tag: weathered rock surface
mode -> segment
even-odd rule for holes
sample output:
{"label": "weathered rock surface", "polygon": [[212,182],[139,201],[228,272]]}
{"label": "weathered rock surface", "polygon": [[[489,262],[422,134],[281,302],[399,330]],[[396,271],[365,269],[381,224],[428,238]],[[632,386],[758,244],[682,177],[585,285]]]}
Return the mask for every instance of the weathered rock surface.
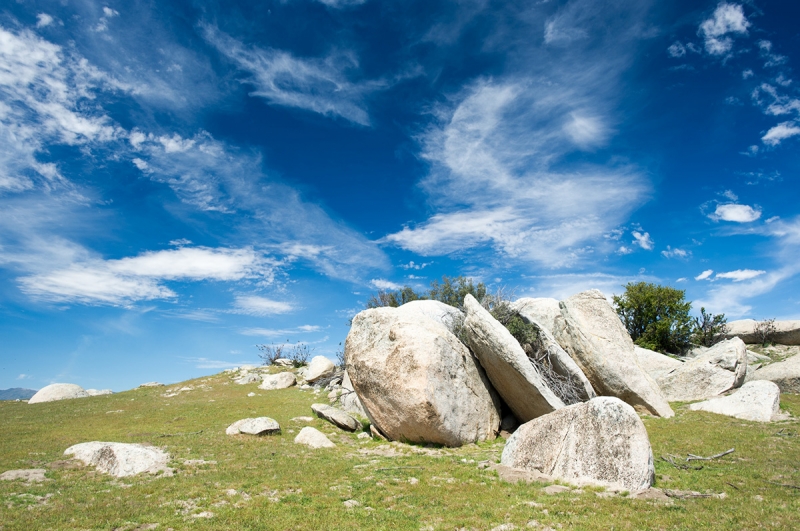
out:
{"label": "weathered rock surface", "polygon": [[576,362],[591,383],[597,395],[618,397],[639,411],[665,417],[672,417],[674,414],[658,385],[638,364],[633,343],[617,314],[599,290],[590,290],[572,296],[560,303],[563,320],[558,321],[554,335],[557,341]]}
{"label": "weathered rock surface", "polygon": [[281,367],[293,367],[293,363],[291,359],[283,358],[276,358],[272,363],[273,365]]}
{"label": "weathered rock surface", "polygon": [[635,345],[634,349],[638,363],[642,368],[650,377],[658,382],[659,378],[681,367],[684,362],[663,354],[647,349]]}
{"label": "weathered rock surface", "polygon": [[510,305],[519,315],[532,321],[535,321],[547,329],[552,334],[557,327],[556,322],[561,319],[561,311],[558,300],[550,298],[521,298]]}
{"label": "weathered rock surface", "polygon": [[161,472],[171,474],[171,470],[166,466],[170,458],[168,453],[158,448],[136,444],[94,441],[75,445],[68,448],[63,454],[71,456],[87,465],[93,465],[100,472],[117,477],[124,477],[136,475],[147,472],[153,474]]}
{"label": "weathered rock surface", "polygon": [[160,387],[164,386],[165,384],[158,382],[154,381],[152,382],[148,382],[141,384],[140,384],[139,388],[143,388]]}
{"label": "weathered rock surface", "polygon": [[746,420],[762,422],[769,422],[776,419],[779,414],[780,389],[775,383],[768,381],[755,381],[744,384],[740,389],[730,395],[692,404],[688,407],[692,411],[704,411],[724,415]]}
{"label": "weathered rock surface", "polygon": [[[785,345],[800,345],[800,320],[774,321],[775,331],[771,337],[772,341],[778,344]],[[758,322],[751,319],[733,321],[726,324],[728,327],[727,337],[738,337],[748,344],[754,344],[759,343],[762,339],[754,332]]]}
{"label": "weathered rock surface", "polygon": [[69,399],[82,398],[90,396],[83,388],[75,384],[63,383],[55,383],[47,386],[38,391],[34,396],[29,399],[28,404],[48,402]]}
{"label": "weathered rock surface", "polygon": [[401,311],[414,313],[428,317],[442,324],[454,333],[455,328],[463,323],[464,315],[461,311],[454,307],[438,301],[432,300],[417,300],[406,303],[398,308]]}
{"label": "weathered rock surface", "polygon": [[317,404],[312,404],[311,408],[315,415],[331,423],[344,430],[354,432],[361,428],[361,423],[343,411],[327,404],[315,403]]}
{"label": "weathered rock surface", "polygon": [[279,434],[281,429],[277,421],[268,417],[259,417],[255,418],[248,418],[239,420],[230,425],[226,430],[227,435],[245,434],[259,436]]}
{"label": "weathered rock surface", "polygon": [[294,439],[294,443],[308,446],[314,449],[327,448],[332,448],[337,446],[332,442],[321,432],[312,427],[307,426],[302,429]]}
{"label": "weathered rock surface", "polygon": [[344,371],[341,389],[334,391],[335,395],[333,399],[338,402],[342,410],[346,412],[368,418],[368,414],[361,401],[355,392],[351,381],[348,372]]}
{"label": "weathered rock surface", "polygon": [[780,388],[781,392],[788,393],[800,393],[800,353],[783,361],[775,363],[759,369],[753,374],[753,380],[764,380],[774,382]]}
{"label": "weathered rock surface", "polygon": [[243,385],[261,382],[261,376],[256,373],[243,372],[235,381],[236,384]]}
{"label": "weathered rock surface", "polygon": [[570,482],[599,484],[634,491],[650,488],[654,479],[654,461],[648,436],[643,423],[632,407],[614,397],[598,397],[584,403],[571,405],[522,425],[508,440],[502,454],[501,464],[513,468],[535,471]]}
{"label": "weathered rock surface", "polygon": [[284,389],[296,385],[296,378],[294,374],[290,372],[283,372],[275,374],[263,376],[262,384],[257,388],[265,390],[273,390]]}
{"label": "weathered rock surface", "polygon": [[494,438],[499,425],[499,402],[483,372],[466,347],[442,324],[426,316],[391,308],[377,308],[360,312],[354,319],[345,344],[346,365],[354,389],[361,400],[372,423],[390,439],[434,443],[453,446]]}
{"label": "weathered rock surface", "polygon": [[20,469],[18,470],[9,470],[0,474],[0,480],[5,481],[10,481],[21,480],[30,483],[38,483],[46,481],[45,475],[46,471],[45,469]]}
{"label": "weathered rock surface", "polygon": [[335,367],[334,363],[324,356],[315,356],[308,365],[304,373],[304,377],[307,382],[312,383],[331,376],[335,373]]}
{"label": "weathered rock surface", "polygon": [[706,350],[695,358],[689,360],[672,370],[661,375],[657,381],[667,399],[671,401],[688,401],[703,400],[715,397],[729,390],[740,387],[744,382],[747,375],[747,353],[745,344],[739,338],[733,338],[722,342]]}
{"label": "weathered rock surface", "polygon": [[518,419],[525,422],[564,407],[564,403],[559,399],[547,385],[538,371],[528,358],[519,343],[504,326],[482,307],[472,295],[467,295],[464,302],[467,315],[464,324],[467,341],[471,350],[477,357],[494,387]]}
{"label": "weathered rock surface", "polygon": [[99,396],[110,395],[114,392],[110,389],[104,389],[100,390],[94,389],[86,389],[85,392],[90,396]]}

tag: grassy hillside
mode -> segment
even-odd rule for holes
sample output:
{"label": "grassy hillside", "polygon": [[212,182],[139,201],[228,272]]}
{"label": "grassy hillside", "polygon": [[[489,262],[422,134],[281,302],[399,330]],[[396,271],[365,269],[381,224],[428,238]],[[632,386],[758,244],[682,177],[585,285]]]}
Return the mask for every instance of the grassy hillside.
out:
{"label": "grassy hillside", "polygon": [[[530,521],[556,529],[796,529],[800,512],[800,489],[781,485],[800,485],[800,421],[764,425],[711,414],[690,412],[675,404],[675,419],[645,418],[655,455],[658,487],[725,496],[672,500],[666,503],[602,495],[598,488],[547,496],[541,484],[510,484],[500,481],[494,471],[478,468],[479,461],[499,459],[504,440],[456,449],[441,449],[361,440],[316,418],[311,424],[331,436],[338,448],[314,451],[292,443],[303,423],[290,420],[294,417],[311,415],[310,404],[325,401],[325,395],[302,390],[260,391],[254,385],[236,385],[222,374],[167,387],[139,389],[113,395],[33,405],[13,402],[0,403],[0,470],[46,467],[49,480],[41,484],[0,481],[0,530],[115,530],[156,529],[298,529],[389,529],[393,531],[429,529],[491,529],[507,522],[523,529]],[[148,443],[165,448],[172,454],[176,476],[114,479],[64,460],[63,451],[71,445],[92,440]],[[236,419],[270,415],[282,425],[283,435],[259,438],[225,436],[224,429]],[[700,464],[702,470],[681,470],[658,458],[663,455],[714,454],[735,446],[734,454]],[[800,395],[782,395],[782,408],[800,417]],[[162,396],[184,387],[189,389],[169,398]],[[346,508],[346,500],[356,500],[361,506]]]}

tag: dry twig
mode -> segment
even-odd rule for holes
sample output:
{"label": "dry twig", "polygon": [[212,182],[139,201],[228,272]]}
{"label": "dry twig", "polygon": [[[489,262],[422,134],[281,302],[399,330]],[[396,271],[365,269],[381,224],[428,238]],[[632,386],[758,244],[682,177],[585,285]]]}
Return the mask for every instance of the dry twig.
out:
{"label": "dry twig", "polygon": [[728,450],[708,457],[699,456],[692,454],[687,454],[686,461],[699,460],[712,460],[729,454],[734,452],[736,448],[732,448]]}

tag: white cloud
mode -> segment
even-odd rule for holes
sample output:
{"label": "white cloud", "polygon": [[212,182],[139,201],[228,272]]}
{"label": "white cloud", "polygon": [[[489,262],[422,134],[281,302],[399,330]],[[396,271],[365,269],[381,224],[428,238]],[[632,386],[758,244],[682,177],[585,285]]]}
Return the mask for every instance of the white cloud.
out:
{"label": "white cloud", "polygon": [[667,51],[670,57],[676,58],[683,57],[686,53],[686,48],[681,42],[677,41],[669,46]]}
{"label": "white cloud", "polygon": [[271,338],[285,337],[290,335],[321,332],[322,328],[316,325],[303,325],[298,327],[289,329],[278,329],[256,328],[245,328],[239,331],[242,335],[266,337]]}
{"label": "white cloud", "polygon": [[45,13],[38,13],[37,16],[37,22],[36,27],[41,28],[49,26],[54,21],[53,17]]}
{"label": "white cloud", "polygon": [[654,244],[648,232],[633,231],[632,235],[634,239],[633,243],[640,246],[642,249],[649,250],[653,250]]}
{"label": "white cloud", "polygon": [[594,117],[582,115],[578,113],[571,113],[564,127],[564,130],[572,141],[577,145],[583,148],[587,148],[601,144],[606,140],[608,133],[601,119]]}
{"label": "white cloud", "polygon": [[271,300],[264,297],[252,295],[244,295],[235,297],[234,312],[250,315],[261,316],[289,313],[295,309],[293,305],[287,302]]}
{"label": "white cloud", "polygon": [[375,288],[381,290],[397,290],[402,288],[402,286],[396,283],[389,281],[385,279],[373,279],[370,281],[370,285]]}
{"label": "white cloud", "polygon": [[751,77],[753,77],[754,73],[752,69],[746,69],[742,71],[742,78],[744,79],[748,79]]}
{"label": "white cloud", "polygon": [[672,248],[668,245],[666,249],[661,252],[662,256],[667,258],[671,258],[675,257],[676,258],[683,259],[688,258],[691,254],[691,252],[678,248]]}
{"label": "white cloud", "polygon": [[767,272],[763,270],[757,270],[745,269],[743,270],[738,270],[727,272],[717,273],[715,278],[729,279],[735,282],[739,282],[752,279],[756,277],[761,276]]}
{"label": "white cloud", "polygon": [[372,93],[390,86],[384,81],[351,81],[350,77],[357,77],[358,61],[352,53],[334,53],[323,59],[312,58],[308,59],[299,58],[286,51],[249,47],[208,25],[201,26],[206,40],[241,69],[253,76],[248,80],[255,88],[251,95],[261,97],[272,104],[298,108],[329,116],[338,116],[356,124],[370,126],[370,120],[366,107],[366,99]]}
{"label": "white cloud", "polygon": [[693,277],[698,281],[705,280],[709,280],[714,271],[710,269],[704,271],[697,276]]}
{"label": "white cloud", "polygon": [[706,51],[713,55],[721,55],[731,51],[733,44],[733,39],[726,35],[733,34],[747,34],[747,28],[751,25],[745,16],[741,5],[722,2],[717,7],[711,17],[701,23],[698,32],[704,39]]}
{"label": "white cloud", "polygon": [[316,0],[329,7],[341,9],[342,8],[357,6],[366,3],[367,0]]}
{"label": "white cloud", "polygon": [[603,273],[593,273],[562,274],[529,276],[525,278],[533,283],[533,287],[528,292],[516,294],[520,297],[548,297],[563,300],[577,293],[591,289],[599,289],[609,300],[613,294],[622,294],[625,290],[625,285],[630,282],[660,282],[658,278],[649,276],[637,275],[622,276]]}
{"label": "white cloud", "polygon": [[786,139],[800,134],[800,128],[793,122],[783,122],[769,129],[767,133],[762,138],[762,142],[768,145],[775,146],[779,144]]}
{"label": "white cloud", "polygon": [[143,253],[139,256],[113,260],[88,259],[73,263],[65,267],[22,277],[18,279],[22,291],[35,299],[57,302],[92,304],[127,305],[137,301],[174,298],[176,294],[161,282],[171,280],[198,281],[202,280],[231,281],[252,278],[270,282],[273,274],[273,263],[250,249],[215,249],[199,247]]}
{"label": "white cloud", "polygon": [[633,249],[624,245],[621,245],[617,250],[617,254],[625,255],[633,253],[634,251]]}
{"label": "white cloud", "polygon": [[719,220],[743,223],[747,223],[752,222],[760,218],[762,213],[760,209],[746,205],[731,203],[717,205],[715,212],[707,216],[714,220]]}
{"label": "white cloud", "polygon": [[31,379],[32,377],[33,376],[23,373],[17,376],[16,380],[20,380]]}
{"label": "white cloud", "polygon": [[416,270],[420,270],[430,265],[432,265],[432,262],[416,263],[414,261],[410,261],[408,264],[404,264],[400,265],[400,267],[407,270],[411,269]]}

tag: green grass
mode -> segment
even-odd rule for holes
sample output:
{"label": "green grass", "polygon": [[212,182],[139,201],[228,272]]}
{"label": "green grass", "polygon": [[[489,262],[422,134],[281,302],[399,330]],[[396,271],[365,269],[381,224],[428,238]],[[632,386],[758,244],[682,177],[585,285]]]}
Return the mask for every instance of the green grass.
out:
{"label": "green grass", "polygon": [[[47,483],[28,485],[22,482],[0,482],[0,530],[132,530],[144,524],[159,524],[158,529],[316,530],[321,529],[419,530],[488,529],[509,522],[522,529],[531,519],[555,529],[796,529],[800,520],[800,490],[773,484],[800,485],[800,421],[766,425],[686,410],[677,403],[675,419],[645,418],[655,457],[658,488],[727,494],[725,498],[676,499],[669,504],[620,497],[598,497],[596,488],[550,496],[542,493],[543,484],[510,484],[500,481],[494,471],[478,469],[478,461],[499,459],[504,440],[454,449],[440,449],[360,440],[316,418],[312,423],[338,445],[336,449],[314,451],[292,443],[295,435],[304,424],[290,421],[295,416],[311,416],[310,404],[325,401],[325,395],[300,390],[258,391],[255,385],[237,386],[222,374],[164,388],[139,389],[113,395],[33,405],[0,401],[0,469],[47,468]],[[63,451],[71,445],[92,440],[150,443],[170,451],[177,474],[172,477],[146,476],[116,479],[64,461]],[[283,435],[262,438],[228,437],[223,430],[236,419],[270,415],[282,425]],[[734,446],[737,451],[720,459],[702,463],[702,470],[679,470],[660,460],[660,455],[714,454]],[[782,395],[782,406],[796,417],[800,416],[800,395]],[[196,388],[169,399],[161,394],[185,384]],[[203,459],[217,464],[185,465],[186,459]],[[362,505],[348,510],[342,503],[352,498]],[[193,518],[204,510],[214,513],[212,518]],[[260,396],[246,397],[253,390]]]}

